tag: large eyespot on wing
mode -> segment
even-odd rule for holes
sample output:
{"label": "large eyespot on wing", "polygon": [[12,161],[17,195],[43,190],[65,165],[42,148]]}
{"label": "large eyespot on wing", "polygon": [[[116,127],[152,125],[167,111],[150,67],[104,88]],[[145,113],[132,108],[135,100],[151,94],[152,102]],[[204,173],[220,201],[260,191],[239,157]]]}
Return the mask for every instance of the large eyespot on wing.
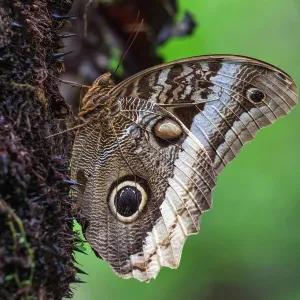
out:
{"label": "large eyespot on wing", "polygon": [[[119,100],[120,112],[108,122],[102,123],[100,145],[89,145],[81,159],[87,159],[96,148],[100,150],[95,157],[81,203],[89,200],[88,210],[83,210],[84,215],[89,221],[85,233],[86,238],[95,252],[110,264],[113,270],[123,278],[135,278],[142,281],[147,281],[156,277],[162,267],[176,268],[179,263],[183,246],[187,236],[199,232],[199,217],[211,207],[211,191],[215,184],[215,175],[211,161],[202,145],[186,128],[177,118],[172,116],[169,112],[155,104],[143,100],[131,98],[123,98]],[[84,164],[76,162],[79,167]],[[88,198],[84,199],[87,192]]]}
{"label": "large eyespot on wing", "polygon": [[213,162],[216,172],[220,173],[223,169],[238,153],[243,145],[254,137],[259,129],[271,124],[278,118],[287,114],[297,104],[297,88],[291,77],[278,68],[261,61],[246,57],[227,55],[218,55],[188,58],[169,63],[146,70],[129,78],[115,88],[115,93],[143,98],[165,107],[179,118],[204,146]]}
{"label": "large eyespot on wing", "polygon": [[131,178],[125,178],[120,179],[112,185],[108,194],[108,204],[112,214],[120,221],[126,223],[131,223],[135,221],[139,216],[142,212],[146,204],[151,193],[146,180],[144,180],[140,177],[134,176]]}

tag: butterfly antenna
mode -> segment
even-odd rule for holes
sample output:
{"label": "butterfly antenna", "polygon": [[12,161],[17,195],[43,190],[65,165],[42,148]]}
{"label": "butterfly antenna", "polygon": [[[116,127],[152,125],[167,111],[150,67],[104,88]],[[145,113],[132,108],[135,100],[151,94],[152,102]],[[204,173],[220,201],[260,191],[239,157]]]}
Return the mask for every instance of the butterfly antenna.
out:
{"label": "butterfly antenna", "polygon": [[[129,51],[137,36],[140,31],[142,25],[144,21],[143,19],[142,19],[136,30],[136,26],[135,24],[132,31],[126,44],[124,48],[125,50],[122,55],[120,59],[116,69],[113,73],[113,77],[115,75],[118,69],[124,60],[124,59]],[[135,22],[136,25],[139,16],[139,11],[136,19]],[[131,38],[132,36],[134,37],[132,38]],[[134,34],[134,36],[132,35]],[[135,35],[134,33],[135,32]]]}
{"label": "butterfly antenna", "polygon": [[135,18],[133,29],[131,30],[129,38],[128,38],[125,46],[121,57],[123,57],[124,53],[129,45],[131,41],[135,31],[137,22],[138,22],[139,17],[140,13],[140,11],[138,11],[137,13],[136,20]]}
{"label": "butterfly antenna", "polygon": [[84,85],[74,82],[61,79],[49,73],[47,74],[49,75],[57,80],[62,83],[70,85],[70,86],[84,88],[82,87],[90,88],[90,86]]}
{"label": "butterfly antenna", "polygon": [[69,132],[82,127],[86,125],[88,122],[81,124],[68,129],[57,133],[51,135],[46,137],[46,139],[48,139],[52,137],[53,137]]}
{"label": "butterfly antenna", "polygon": [[134,26],[131,32],[130,31],[130,35],[123,49],[124,49],[121,56],[118,64],[116,69],[113,74],[114,76],[117,71],[120,65],[122,60],[123,60],[125,50],[126,52],[127,50],[127,49],[132,39],[133,33],[134,35],[136,25],[138,21],[140,13],[140,11],[138,11],[137,14],[136,18],[134,22]]}

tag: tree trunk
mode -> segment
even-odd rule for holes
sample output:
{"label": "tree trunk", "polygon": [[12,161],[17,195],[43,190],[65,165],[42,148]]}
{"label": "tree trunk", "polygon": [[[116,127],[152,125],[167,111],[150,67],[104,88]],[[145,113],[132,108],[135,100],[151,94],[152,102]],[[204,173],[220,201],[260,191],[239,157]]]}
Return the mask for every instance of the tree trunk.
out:
{"label": "tree trunk", "polygon": [[0,299],[60,299],[64,296],[72,296],[68,285],[74,280],[75,272],[72,259],[73,239],[72,220],[67,217],[72,214],[71,202],[68,198],[68,187],[61,181],[66,178],[72,138],[72,133],[61,135],[55,138],[47,138],[50,134],[66,128],[65,119],[70,116],[70,110],[59,93],[56,79],[48,74],[58,75],[64,67],[57,59],[57,53],[63,45],[56,35],[64,20],[60,20],[57,14],[66,14],[71,6],[71,0],[34,0],[30,1],[6,0],[0,7],[0,84],[1,88],[0,103]]}

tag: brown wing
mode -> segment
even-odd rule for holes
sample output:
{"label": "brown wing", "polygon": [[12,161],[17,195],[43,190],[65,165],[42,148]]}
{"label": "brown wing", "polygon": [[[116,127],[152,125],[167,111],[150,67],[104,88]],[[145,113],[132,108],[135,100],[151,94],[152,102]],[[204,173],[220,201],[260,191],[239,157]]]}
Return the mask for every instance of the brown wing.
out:
{"label": "brown wing", "polygon": [[226,164],[236,156],[243,144],[252,139],[259,129],[272,123],[278,118],[287,114],[297,103],[297,88],[291,77],[279,69],[264,62],[250,58],[230,55],[219,55],[188,58],[157,66],[139,73],[129,78],[118,85],[111,91],[112,95],[130,96],[148,100],[165,107],[182,121],[204,146],[213,162],[216,172],[220,173]]}
{"label": "brown wing", "polygon": [[[199,219],[202,213],[211,207],[211,191],[215,184],[215,174],[211,161],[203,147],[199,142],[179,120],[157,104],[145,100],[130,98],[119,98],[118,102],[119,112],[112,117],[83,127],[78,130],[74,144],[72,159],[71,179],[85,184],[85,188],[73,192],[73,198],[80,206],[87,222],[83,232],[94,251],[107,261],[118,275],[124,278],[133,277],[146,282],[155,277],[163,265],[175,269],[179,263],[183,245],[188,235],[197,233],[199,229]],[[171,135],[165,127],[174,129]]]}

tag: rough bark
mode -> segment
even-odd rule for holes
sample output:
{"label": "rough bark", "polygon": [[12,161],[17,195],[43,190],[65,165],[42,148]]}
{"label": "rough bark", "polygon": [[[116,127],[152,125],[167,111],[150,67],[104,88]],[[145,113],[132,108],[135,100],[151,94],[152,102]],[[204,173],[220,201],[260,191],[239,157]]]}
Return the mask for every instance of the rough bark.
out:
{"label": "rough bark", "polygon": [[72,261],[73,239],[72,221],[66,218],[73,211],[67,194],[68,188],[62,181],[67,175],[68,162],[72,138],[72,133],[59,136],[55,138],[47,139],[50,134],[66,128],[65,120],[71,113],[58,91],[57,81],[48,74],[58,75],[64,66],[52,56],[63,46],[60,40],[55,37],[63,22],[52,18],[51,13],[67,13],[71,6],[71,0],[58,1],[54,0],[34,0],[30,1],[6,0],[0,8],[0,85],[1,89],[0,100],[0,299],[60,299],[64,296],[71,296],[69,285],[74,279],[75,272]]}

